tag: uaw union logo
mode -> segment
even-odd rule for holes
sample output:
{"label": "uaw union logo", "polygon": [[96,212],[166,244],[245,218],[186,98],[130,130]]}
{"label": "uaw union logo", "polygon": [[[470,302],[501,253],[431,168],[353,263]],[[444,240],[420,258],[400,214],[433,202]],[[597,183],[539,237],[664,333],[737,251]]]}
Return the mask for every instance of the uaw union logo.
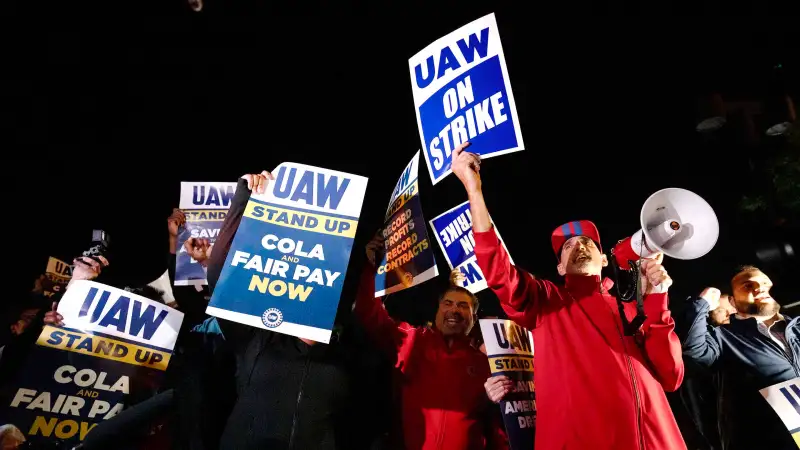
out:
{"label": "uaw union logo", "polygon": [[262,322],[266,327],[271,328],[275,328],[279,326],[283,321],[283,314],[279,309],[275,308],[268,308],[262,315]]}

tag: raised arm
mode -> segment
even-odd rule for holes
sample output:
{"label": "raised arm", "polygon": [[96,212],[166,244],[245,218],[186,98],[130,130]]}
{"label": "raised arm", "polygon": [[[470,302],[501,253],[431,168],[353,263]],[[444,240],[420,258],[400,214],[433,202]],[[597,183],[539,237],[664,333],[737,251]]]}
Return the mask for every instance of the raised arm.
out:
{"label": "raised arm", "polygon": [[717,332],[709,327],[707,319],[710,311],[719,306],[720,291],[714,288],[706,288],[699,297],[690,297],[686,303],[684,311],[683,324],[686,331],[681,332],[680,338],[683,342],[683,356],[704,367],[712,367],[722,355],[722,345]]}
{"label": "raised arm", "polygon": [[[231,201],[229,209],[213,248],[208,256],[207,275],[209,290],[213,293],[225,263],[229,251],[252,191],[254,190],[258,193],[264,193],[269,181],[275,178],[270,173],[265,171],[259,174],[244,175],[239,179],[235,194]],[[222,319],[218,319],[219,326],[228,341],[246,342],[254,328],[237,324]],[[193,255],[196,260],[198,256]]]}
{"label": "raised arm", "polygon": [[375,298],[375,278],[376,270],[374,265],[377,254],[383,246],[383,240],[378,232],[367,247],[368,264],[366,264],[361,276],[357,292],[356,300],[353,311],[372,340],[398,363],[404,360],[405,349],[410,349],[411,343],[416,332],[416,328],[405,322],[395,322],[386,311],[380,298]]}
{"label": "raised arm", "polygon": [[642,326],[642,330],[644,341],[644,351],[650,363],[655,377],[661,384],[665,391],[670,392],[677,390],[683,380],[685,370],[682,357],[680,341],[675,331],[675,323],[668,308],[668,296],[667,292],[673,281],[662,266],[663,254],[657,254],[654,259],[647,259],[642,262],[641,270],[643,277],[642,282],[648,295],[644,296],[644,308],[647,318]]}
{"label": "raised arm", "polygon": [[464,151],[470,144],[466,143],[455,149],[452,156],[452,171],[462,182],[467,192],[470,205],[475,243],[475,252],[478,264],[484,274],[488,285],[498,297],[509,318],[529,329],[535,328],[541,321],[543,306],[553,294],[554,286],[545,280],[539,280],[523,270],[517,268],[511,264],[509,257],[494,231],[482,191],[482,184],[480,176],[480,156]]}

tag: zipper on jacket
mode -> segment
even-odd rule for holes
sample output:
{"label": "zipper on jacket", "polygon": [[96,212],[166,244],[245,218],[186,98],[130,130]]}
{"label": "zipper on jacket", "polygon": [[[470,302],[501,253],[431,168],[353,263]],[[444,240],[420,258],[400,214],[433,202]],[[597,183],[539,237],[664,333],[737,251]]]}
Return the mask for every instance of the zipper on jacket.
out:
{"label": "zipper on jacket", "polygon": [[627,350],[627,346],[624,340],[624,335],[617,324],[615,315],[609,308],[612,318],[621,340],[630,377],[632,381],[633,389],[635,400],[637,436],[640,450],[645,450],[642,428],[641,421],[641,404],[636,377],[632,365],[630,356]]}
{"label": "zipper on jacket", "polygon": [[305,364],[298,391],[295,410],[293,416],[288,448],[291,450],[295,447],[293,446],[297,420],[298,420],[299,409],[301,401],[303,391],[303,387],[305,379],[307,375],[310,363],[310,348],[308,353],[307,351]]}

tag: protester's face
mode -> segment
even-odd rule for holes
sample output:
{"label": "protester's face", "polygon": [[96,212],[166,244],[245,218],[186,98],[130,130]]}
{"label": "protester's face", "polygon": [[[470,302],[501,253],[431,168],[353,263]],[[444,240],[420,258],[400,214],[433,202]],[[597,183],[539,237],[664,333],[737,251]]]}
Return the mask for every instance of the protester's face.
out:
{"label": "protester's face", "polygon": [[737,313],[736,309],[731,302],[732,298],[727,295],[722,295],[720,298],[720,306],[710,313],[710,321],[716,326],[718,326],[730,323],[730,315]]}
{"label": "protester's face", "polygon": [[562,249],[561,256],[561,260],[558,266],[558,271],[560,275],[600,275],[602,268],[607,265],[607,257],[601,253],[597,246],[590,238],[583,236],[577,236],[567,240]]}
{"label": "protester's face", "polygon": [[773,284],[769,278],[762,272],[758,270],[743,272],[735,276],[732,281],[733,295],[736,308],[739,313],[755,316],[766,317],[771,317],[778,313],[780,309],[780,305],[771,297],[770,290]]}
{"label": "protester's face", "polygon": [[436,328],[445,335],[466,335],[471,329],[474,323],[474,317],[473,302],[471,297],[465,293],[451,290],[447,292],[440,302],[436,317]]}

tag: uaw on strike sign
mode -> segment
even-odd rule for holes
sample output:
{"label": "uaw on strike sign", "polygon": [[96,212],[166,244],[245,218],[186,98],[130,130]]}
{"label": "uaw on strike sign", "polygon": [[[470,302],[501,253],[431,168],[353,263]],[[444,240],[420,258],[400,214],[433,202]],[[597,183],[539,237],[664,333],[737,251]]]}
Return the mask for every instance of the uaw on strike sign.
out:
{"label": "uaw on strike sign", "polygon": [[409,65],[416,116],[423,149],[433,184],[437,183],[451,172],[451,154],[453,149],[465,142],[471,142],[470,152],[479,154],[485,158],[521,150],[524,146],[498,29],[494,14],[489,14],[437,40],[409,59]]}
{"label": "uaw on strike sign", "polygon": [[382,233],[385,247],[382,258],[377,265],[375,281],[376,297],[383,296],[421,283],[437,276],[438,270],[425,225],[419,193],[418,173],[419,153],[418,151],[404,170],[393,191],[385,217]]}
{"label": "uaw on strike sign", "polygon": [[329,342],[367,183],[367,178],[336,171],[294,163],[282,163],[272,172],[275,177],[264,194],[251,194],[207,310],[210,315],[252,326],[325,343]]}
{"label": "uaw on strike sign", "polygon": [[510,446],[512,450],[534,449],[536,410],[533,362],[534,352],[531,332],[509,320],[493,319],[481,319],[479,323],[489,361],[492,376],[505,375],[513,381],[513,390],[499,403]]}
{"label": "uaw on strike sign", "polygon": [[76,446],[100,422],[115,416],[123,409],[130,398],[146,399],[157,391],[170,360],[183,318],[182,313],[158,302],[102,284],[84,280],[73,282],[60,301],[58,311],[63,317],[64,327],[45,326],[10,391],[4,388],[3,397],[10,402],[0,409],[0,425],[11,425],[21,431],[32,444],[60,441]]}
{"label": "uaw on strike sign", "polygon": [[[472,220],[469,202],[467,201],[441,214],[430,221],[431,226],[447,261],[451,269],[458,268],[464,276],[464,281],[460,284],[472,293],[476,293],[488,287],[484,274],[478,265],[474,249],[475,243],[472,226]],[[496,226],[492,223],[494,232],[508,254],[508,251],[500,236]],[[513,265],[513,260],[509,253],[509,260]]]}
{"label": "uaw on strike sign", "polygon": [[762,389],[760,392],[769,404],[778,415],[786,427],[789,431],[798,447],[800,447],[800,378],[797,378]]}

